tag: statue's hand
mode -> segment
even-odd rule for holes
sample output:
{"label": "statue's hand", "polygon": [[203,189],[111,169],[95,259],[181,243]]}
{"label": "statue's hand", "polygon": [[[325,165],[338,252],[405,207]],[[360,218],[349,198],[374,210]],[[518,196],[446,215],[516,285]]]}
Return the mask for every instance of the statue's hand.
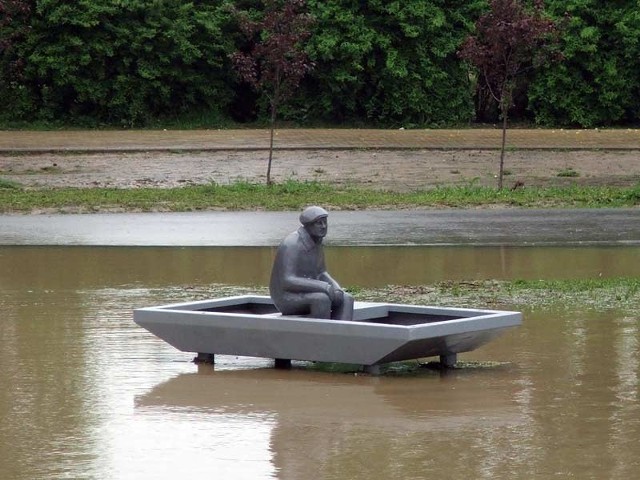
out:
{"label": "statue's hand", "polygon": [[334,289],[335,293],[334,297],[333,302],[337,304],[341,304],[344,300],[344,291],[341,289]]}
{"label": "statue's hand", "polygon": [[326,292],[329,298],[333,303],[335,295],[335,290],[332,284],[328,283],[326,283]]}
{"label": "statue's hand", "polygon": [[342,289],[338,288],[337,288],[332,284],[328,283],[327,293],[332,303],[338,303],[342,302],[344,297],[344,293]]}

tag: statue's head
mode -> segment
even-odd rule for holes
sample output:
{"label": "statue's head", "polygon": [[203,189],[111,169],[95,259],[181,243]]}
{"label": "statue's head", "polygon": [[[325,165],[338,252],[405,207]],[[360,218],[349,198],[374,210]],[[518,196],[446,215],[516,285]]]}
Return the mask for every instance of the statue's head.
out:
{"label": "statue's head", "polygon": [[313,239],[317,241],[320,240],[326,236],[328,229],[327,216],[328,218],[328,212],[322,208],[317,206],[309,206],[300,214],[300,221],[306,230]]}

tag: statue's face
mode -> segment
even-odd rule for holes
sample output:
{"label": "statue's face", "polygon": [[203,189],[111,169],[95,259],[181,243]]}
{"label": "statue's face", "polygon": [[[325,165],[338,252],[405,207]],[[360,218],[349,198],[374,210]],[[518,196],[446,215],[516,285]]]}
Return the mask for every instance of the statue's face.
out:
{"label": "statue's face", "polygon": [[305,226],[310,236],[314,238],[321,239],[325,237],[328,230],[328,226],[327,217],[321,217],[314,221],[315,222],[310,223]]}

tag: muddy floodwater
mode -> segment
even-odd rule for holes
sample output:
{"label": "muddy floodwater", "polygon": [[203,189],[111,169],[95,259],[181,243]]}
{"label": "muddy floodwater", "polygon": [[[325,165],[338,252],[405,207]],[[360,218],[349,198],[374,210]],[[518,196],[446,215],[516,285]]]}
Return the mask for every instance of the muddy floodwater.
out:
{"label": "muddy floodwater", "polygon": [[[265,286],[274,252],[273,247],[106,247],[0,246],[0,478],[11,480],[58,479],[338,479],[632,479],[640,472],[640,316],[637,310],[595,310],[579,305],[527,306],[523,325],[477,351],[459,355],[467,367],[444,374],[430,370],[418,376],[371,376],[316,371],[307,363],[296,363],[291,371],[271,370],[272,360],[221,356],[215,367],[194,365],[192,354],[179,352],[132,323],[133,308],[201,298],[216,284]],[[465,279],[564,279],[640,276],[640,246],[530,247],[389,247],[327,247],[327,261],[333,274],[345,285],[377,287],[390,283],[416,284]]]}

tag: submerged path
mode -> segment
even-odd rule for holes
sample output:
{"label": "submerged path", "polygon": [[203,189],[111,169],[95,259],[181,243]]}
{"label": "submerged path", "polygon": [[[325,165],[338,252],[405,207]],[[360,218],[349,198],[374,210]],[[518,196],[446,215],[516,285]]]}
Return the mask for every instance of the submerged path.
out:
{"label": "submerged path", "polygon": [[[243,150],[267,150],[269,143],[269,131],[265,129],[234,129],[230,130],[122,130],[60,131],[0,131],[0,153],[15,152],[35,153],[42,152],[101,152]],[[276,132],[275,148],[281,150],[336,149],[476,149],[500,149],[501,129],[421,129],[409,130],[347,129],[283,129]],[[571,130],[559,129],[509,129],[507,137],[508,148],[521,149],[596,150],[640,150],[640,129]]]}
{"label": "submerged path", "polygon": [[[337,211],[330,214],[327,244],[332,245],[626,245],[640,245],[640,211],[635,209],[534,210],[502,209],[498,210],[413,210],[391,211]],[[0,215],[0,245],[181,246],[276,246],[286,234],[298,227],[297,212],[196,212],[190,213],[94,214],[71,215],[67,214],[27,216]]]}

